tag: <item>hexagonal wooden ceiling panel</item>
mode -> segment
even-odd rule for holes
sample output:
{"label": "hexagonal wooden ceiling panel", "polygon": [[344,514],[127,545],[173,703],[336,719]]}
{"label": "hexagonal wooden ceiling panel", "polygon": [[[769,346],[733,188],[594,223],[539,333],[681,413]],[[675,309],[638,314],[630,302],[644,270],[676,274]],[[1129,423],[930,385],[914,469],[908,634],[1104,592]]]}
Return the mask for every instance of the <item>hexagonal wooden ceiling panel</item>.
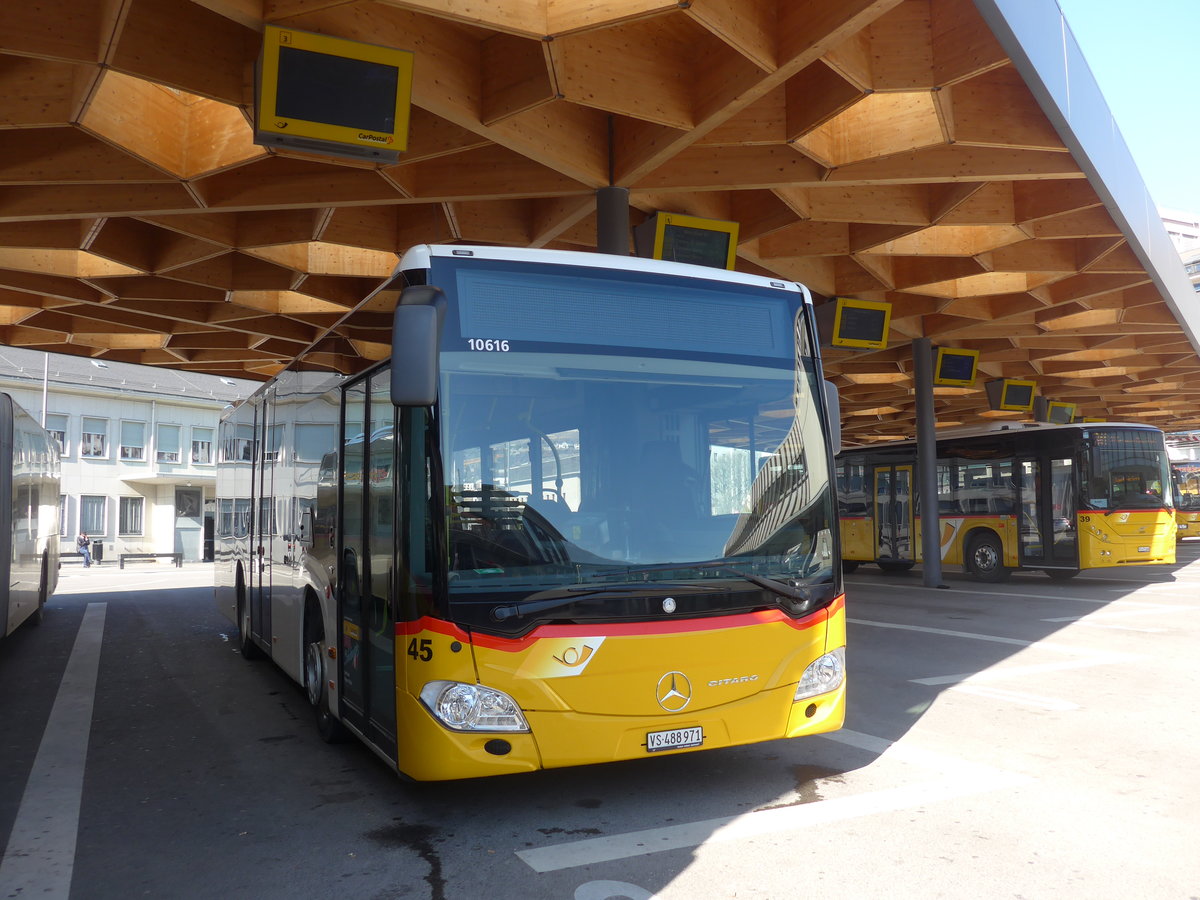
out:
{"label": "hexagonal wooden ceiling panel", "polygon": [[[827,372],[841,387],[848,440],[912,434],[914,416],[909,338],[982,350],[981,377],[1034,377],[1049,398],[1078,402],[1084,414],[1141,420],[1169,428],[1200,428],[1200,359],[1140,262],[970,0],[507,0],[43,0],[0,9],[0,343],[241,377],[267,378],[331,328],[329,368],[356,372],[384,354],[385,315],[338,323],[389,274],[398,253],[414,243],[446,241],[579,249],[595,247],[594,190],[610,183],[631,188],[632,226],[657,209],[740,221],[739,268],[801,280],[817,293],[890,301],[895,306],[888,350],[827,355]],[[266,149],[252,143],[253,67],[265,23],[410,49],[416,57],[410,148],[397,165],[374,165]],[[938,389],[939,424],[975,421],[986,404],[982,389]]]}

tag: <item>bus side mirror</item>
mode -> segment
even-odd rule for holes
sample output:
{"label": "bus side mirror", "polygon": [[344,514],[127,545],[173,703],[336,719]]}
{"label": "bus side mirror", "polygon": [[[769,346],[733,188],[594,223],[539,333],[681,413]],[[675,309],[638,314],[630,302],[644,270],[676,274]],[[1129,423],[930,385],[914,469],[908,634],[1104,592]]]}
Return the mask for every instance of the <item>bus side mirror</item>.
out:
{"label": "bus side mirror", "polygon": [[440,335],[446,302],[442,290],[432,286],[422,285],[408,287],[402,293],[393,318],[391,365],[391,401],[397,407],[418,407],[434,405],[438,397]]}
{"label": "bus side mirror", "polygon": [[835,457],[842,450],[841,435],[841,423],[840,398],[837,387],[833,382],[823,381],[826,408],[828,415],[829,436],[832,452]]}

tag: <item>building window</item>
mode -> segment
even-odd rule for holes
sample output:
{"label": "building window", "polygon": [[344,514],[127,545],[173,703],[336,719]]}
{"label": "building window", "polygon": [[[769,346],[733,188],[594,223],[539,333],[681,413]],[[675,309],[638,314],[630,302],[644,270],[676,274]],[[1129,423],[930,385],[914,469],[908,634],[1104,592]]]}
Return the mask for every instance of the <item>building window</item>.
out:
{"label": "building window", "polygon": [[279,460],[280,450],[282,445],[283,431],[283,425],[272,425],[267,432],[267,444],[263,459],[264,462],[275,462]]}
{"label": "building window", "polygon": [[145,423],[122,421],[120,427],[120,437],[119,458],[122,460],[145,461]]}
{"label": "building window", "polygon": [[139,536],[143,534],[143,519],[144,497],[121,497],[119,501],[119,535]]}
{"label": "building window", "polygon": [[337,426],[332,424],[299,423],[295,426],[294,451],[293,455],[294,461],[305,462],[321,462],[326,453],[330,453],[336,450],[337,440],[336,432]]}
{"label": "building window", "polygon": [[69,444],[67,438],[68,416],[60,414],[47,414],[45,428],[57,445],[61,457],[68,456]]}
{"label": "building window", "polygon": [[192,431],[191,454],[191,463],[195,465],[208,465],[212,463],[212,451],[213,429],[209,428],[193,427]]}
{"label": "building window", "polygon": [[85,495],[80,497],[80,530],[91,536],[102,535],[106,534],[106,497]]}
{"label": "building window", "polygon": [[80,452],[81,457],[102,459],[107,457],[107,420],[94,418],[84,417],[82,423],[82,430]]}
{"label": "building window", "polygon": [[159,424],[157,428],[156,445],[156,460],[161,463],[177,463],[181,462],[180,441],[181,426]]}

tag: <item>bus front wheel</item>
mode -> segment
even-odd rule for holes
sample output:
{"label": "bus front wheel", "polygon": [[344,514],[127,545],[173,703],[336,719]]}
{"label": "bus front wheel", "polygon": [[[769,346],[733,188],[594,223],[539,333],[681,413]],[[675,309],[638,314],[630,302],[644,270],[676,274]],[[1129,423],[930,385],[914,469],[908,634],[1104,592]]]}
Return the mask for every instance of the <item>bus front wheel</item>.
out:
{"label": "bus front wheel", "polygon": [[251,632],[250,612],[241,571],[239,570],[237,575],[236,586],[238,631],[238,649],[244,659],[249,660],[259,659],[266,656],[254,641]]}
{"label": "bus front wheel", "polygon": [[1011,570],[1003,564],[1003,549],[999,538],[991,532],[983,532],[973,537],[970,542],[967,557],[969,571],[976,580],[992,583],[1003,581],[1011,575]]}
{"label": "bus front wheel", "polygon": [[322,739],[328,743],[338,743],[346,738],[347,733],[343,725],[334,715],[330,709],[326,670],[326,653],[323,627],[317,615],[315,623],[311,615],[306,622],[306,641],[304,658],[303,677],[306,696],[315,713],[318,731]]}

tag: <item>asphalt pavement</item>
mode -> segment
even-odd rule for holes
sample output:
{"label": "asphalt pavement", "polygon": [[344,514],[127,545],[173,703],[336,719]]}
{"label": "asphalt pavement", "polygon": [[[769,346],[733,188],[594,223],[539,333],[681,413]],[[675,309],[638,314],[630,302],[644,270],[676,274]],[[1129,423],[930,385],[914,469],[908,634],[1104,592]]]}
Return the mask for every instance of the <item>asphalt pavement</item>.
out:
{"label": "asphalt pavement", "polygon": [[738,898],[1179,898],[1200,898],[1200,762],[1200,680],[1194,658],[1200,632],[1200,543],[1188,542],[1177,565],[1087,573],[1065,584],[1031,572],[999,585],[980,585],[950,571],[947,591],[923,588],[919,571],[889,576],[867,565],[848,578],[850,708],[845,730],[829,736],[470,782],[424,785],[403,782],[361,744],[324,745],[300,689],[268,662],[246,662],[235,652],[234,629],[213,607],[210,564],[66,567],[41,627],[20,629],[0,645],[0,848],[0,897],[124,898],[369,898],[618,900]]}

